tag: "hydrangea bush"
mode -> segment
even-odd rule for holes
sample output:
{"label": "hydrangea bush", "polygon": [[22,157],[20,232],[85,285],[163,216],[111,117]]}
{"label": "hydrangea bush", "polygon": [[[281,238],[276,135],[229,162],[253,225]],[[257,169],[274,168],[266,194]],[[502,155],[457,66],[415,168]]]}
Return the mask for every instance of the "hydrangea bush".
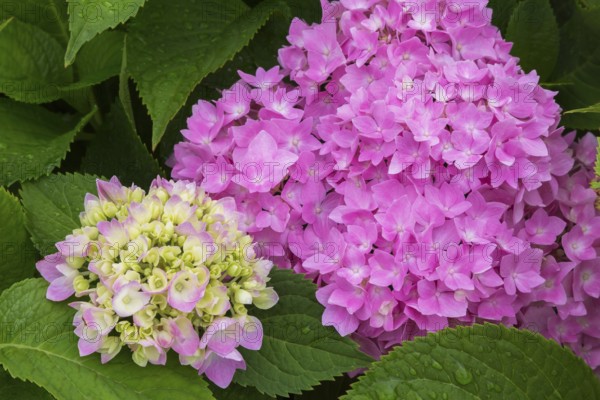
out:
{"label": "hydrangea bush", "polygon": [[253,351],[261,348],[263,327],[258,319],[248,314],[247,305],[253,305],[261,309],[270,309],[279,299],[273,288],[267,286],[272,262],[255,257],[251,237],[238,229],[239,214],[232,199],[211,200],[195,183],[183,181],[174,182],[158,178],[153,182],[147,195],[139,186],[123,187],[116,177],[108,181],[97,180],[98,195],[88,194],[85,200],[85,209],[80,216],[82,226],[56,245],[58,251],[37,263],[37,269],[50,284],[47,295],[49,300],[62,301],[74,295],[85,300],[69,303],[77,312],[73,320],[81,357],[98,351],[103,363],[109,362],[126,345],[132,352],[133,361],[142,367],[148,363],[165,365],[170,348],[178,353],[181,364],[190,365],[221,387],[228,387],[237,368],[246,368],[242,355],[236,349],[239,345]]}
{"label": "hydrangea bush", "polygon": [[215,102],[200,100],[182,133],[186,140],[174,147],[173,178],[194,180],[215,197],[232,196],[246,216],[245,227],[262,245],[263,253],[279,265],[307,274],[319,283],[318,300],[324,305],[323,324],[334,326],[341,335],[353,334],[366,351],[376,356],[404,340],[451,325],[490,321],[533,329],[572,348],[594,368],[600,366],[600,277],[598,251],[600,244],[600,218],[594,207],[595,192],[590,188],[597,142],[591,133],[576,141],[574,132],[567,133],[559,126],[560,108],[554,99],[556,92],[541,88],[537,72],[524,73],[498,29],[490,24],[487,1],[425,2],[341,0],[332,19],[310,25],[294,19],[287,37],[289,45],[279,49],[279,65],[266,71],[260,67],[254,75],[239,71],[240,79]]}

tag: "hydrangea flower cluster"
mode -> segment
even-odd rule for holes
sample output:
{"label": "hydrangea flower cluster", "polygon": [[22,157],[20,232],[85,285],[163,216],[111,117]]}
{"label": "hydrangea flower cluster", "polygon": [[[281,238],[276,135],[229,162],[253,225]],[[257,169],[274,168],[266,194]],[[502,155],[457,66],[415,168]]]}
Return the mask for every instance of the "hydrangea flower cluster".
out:
{"label": "hydrangea flower cluster", "polygon": [[141,366],[152,364],[165,365],[169,349],[178,353],[181,364],[190,365],[221,387],[229,386],[236,369],[245,369],[245,363],[237,346],[257,351],[262,345],[262,325],[258,319],[248,314],[249,304],[265,310],[271,307],[279,300],[273,288],[267,286],[273,262],[256,257],[251,237],[238,228],[239,215],[232,198],[210,199],[194,182],[174,182],[156,178],[147,194],[139,186],[123,187],[116,177],[108,181],[97,180],[98,197],[89,193],[85,199],[85,210],[80,216],[82,226],[56,245],[58,252],[36,263],[37,269],[50,284],[46,298],[60,302],[72,296],[90,299],[70,303],[77,310],[73,322],[81,356],[99,352],[103,363],[110,361],[125,345],[133,352],[133,361]]}
{"label": "hydrangea flower cluster", "polygon": [[509,53],[511,46],[492,25],[487,0],[412,0],[341,0],[332,4],[322,0],[324,21],[311,25],[294,19],[287,38],[290,45],[279,49],[279,65],[268,70],[259,68],[254,75],[239,72],[241,79],[215,102],[199,101],[182,133],[186,140],[174,148],[172,177],[194,180],[215,197],[234,196],[239,209],[245,212],[245,228],[261,245],[260,253],[279,264],[307,274],[319,283],[318,300],[326,307],[322,323],[333,326],[343,335],[353,334],[367,352],[377,355],[408,338],[448,326],[484,320],[535,329],[571,347],[594,368],[600,366],[600,218],[594,207],[595,194],[589,187],[596,143],[590,134],[575,144],[575,133],[564,134],[559,126],[560,108],[554,100],[555,93],[540,87],[537,72],[525,73]]}

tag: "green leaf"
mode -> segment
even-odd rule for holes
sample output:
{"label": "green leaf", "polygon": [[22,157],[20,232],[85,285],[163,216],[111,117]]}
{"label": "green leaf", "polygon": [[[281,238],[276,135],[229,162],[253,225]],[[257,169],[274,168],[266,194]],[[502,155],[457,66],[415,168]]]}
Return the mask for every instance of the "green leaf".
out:
{"label": "green leaf", "polygon": [[275,13],[287,10],[287,6],[279,0],[266,0],[251,10],[240,0],[230,0],[226,2],[218,0],[208,0],[193,2],[185,0],[177,0],[170,2],[153,1],[147,4],[136,19],[132,21],[127,42],[128,68],[153,121],[152,145],[154,149],[162,138],[168,123],[185,103],[192,90],[210,73],[221,67],[246,45],[262,25]]}
{"label": "green leaf", "polygon": [[54,244],[62,240],[75,229],[80,228],[79,214],[84,208],[84,198],[86,193],[96,193],[95,177],[89,175],[69,174],[64,175],[51,175],[34,182],[28,182],[22,185],[21,196],[26,214],[27,228],[35,245],[43,256],[55,252]]}
{"label": "green leaf", "polygon": [[124,41],[121,58],[121,68],[119,74],[119,83],[118,96],[121,103],[123,107],[125,113],[132,127],[136,132],[136,126],[133,108],[131,95],[129,85],[129,75],[127,71],[127,51],[126,53],[127,45],[126,47],[127,36],[125,36]]}
{"label": "green leaf", "polygon": [[145,0],[113,0],[109,1],[89,0],[67,0],[69,7],[69,29],[71,33],[64,59],[65,65],[69,65],[73,63],[78,52],[83,45],[97,35],[126,21],[137,14],[139,8],[144,5]]}
{"label": "green leaf", "polygon": [[[255,38],[248,47],[248,51],[251,55],[256,65],[268,69],[278,64],[277,55],[278,57],[278,49],[287,44],[286,36],[288,35],[290,21],[282,18],[272,19],[263,27],[259,30]],[[252,69],[241,69],[244,71],[253,74],[256,67]],[[233,77],[238,77],[237,71]]]}
{"label": "green leaf", "polygon": [[600,24],[597,23],[600,18],[600,7],[588,9],[582,7],[579,3],[573,8],[571,17],[560,27],[560,46],[559,55],[555,70],[553,74],[552,80],[563,79],[565,75],[570,73],[592,58],[597,48],[597,44],[595,40],[590,40],[590,37],[596,37],[600,35]]}
{"label": "green leaf", "polygon": [[67,22],[67,2],[64,0],[0,0],[0,20],[6,19],[10,17],[15,17],[24,22],[37,26],[52,36],[59,43],[66,45],[69,38]]}
{"label": "green leaf", "polygon": [[156,176],[164,174],[156,161],[134,131],[126,116],[121,103],[117,102],[106,117],[95,138],[87,148],[85,157],[82,166],[83,171],[89,173],[101,176],[109,177],[116,175],[124,185],[135,184],[143,188],[147,188]]}
{"label": "green leaf", "polygon": [[[325,21],[339,11],[340,5],[338,4],[331,4],[327,6],[324,12],[322,10],[321,4],[320,0],[281,0],[284,1],[291,11],[291,17],[300,18],[309,24],[321,22],[323,13],[324,14]],[[251,7],[254,7],[264,0],[244,0],[245,3]]]}
{"label": "green leaf", "polygon": [[[584,109],[600,102],[600,48],[598,48],[587,61],[579,66],[571,73],[562,78],[562,79],[573,83],[564,87],[560,90],[557,99],[558,103],[565,109],[569,110],[580,109]],[[587,113],[585,114],[571,114],[565,115],[561,122],[566,126],[578,129],[598,129],[600,126],[600,114]]]}
{"label": "green leaf", "polygon": [[62,89],[62,91],[96,85],[112,77],[119,75],[121,68],[122,56],[124,45],[125,33],[118,31],[106,31],[84,45],[80,51],[75,66],[77,70],[78,76],[77,82],[73,83]]}
{"label": "green leaf", "polygon": [[301,275],[285,270],[272,270],[270,283],[281,297],[276,306],[269,310],[253,310],[252,314],[261,320],[264,333],[262,347],[259,351],[241,350],[247,365],[246,371],[238,371],[234,378],[235,382],[244,386],[253,386],[260,392],[272,396],[279,395],[286,396],[291,393],[299,394],[303,390],[308,390],[325,380],[331,380],[345,372],[364,367],[372,360],[358,350],[358,346],[348,338],[340,337],[333,328],[322,326],[321,319],[323,308],[315,299],[316,286]]}
{"label": "green leaf", "polygon": [[10,377],[12,376],[0,366],[0,391],[5,399],[34,400],[52,400],[54,399],[48,392],[32,383]]}
{"label": "green leaf", "polygon": [[78,355],[77,339],[73,332],[72,322],[74,311],[64,303],[53,303],[45,299],[47,283],[40,279],[29,279],[16,284],[0,295],[0,326],[2,330],[0,337],[0,362],[13,376],[31,381],[41,386],[57,398],[63,400],[98,399],[117,400],[121,399],[134,400],[207,400],[213,398],[206,384],[191,367],[180,365],[176,362],[163,366],[138,367],[131,360],[131,354],[125,350],[109,363],[102,365],[97,354],[83,358]]}
{"label": "green leaf", "polygon": [[0,99],[0,153],[0,163],[2,167],[2,174],[0,174],[0,185],[9,185],[16,181],[22,181],[49,174],[64,158],[75,136],[87,123],[96,111],[95,109],[83,118],[57,114],[52,113],[39,106],[18,103],[8,99]]}
{"label": "green leaf", "polygon": [[16,100],[29,103],[43,103],[53,101],[61,97],[60,87],[64,86],[72,81],[72,70],[63,68],[62,61],[63,47],[49,34],[37,27],[12,18],[6,21],[0,28],[0,54],[11,55],[0,57],[0,92]]}
{"label": "green leaf", "polygon": [[565,114],[571,114],[578,113],[576,114],[587,113],[600,113],[600,103],[598,103],[591,106],[584,108],[577,109],[566,111]]}
{"label": "green leaf", "polygon": [[17,198],[12,195],[3,188],[0,188],[0,219],[2,222],[2,228],[0,232],[0,292],[9,287],[14,283],[33,275],[36,258],[35,250],[29,238],[25,225],[25,216],[22,208]]}
{"label": "green leaf", "polygon": [[500,29],[503,35],[506,34],[506,30],[511,16],[516,6],[517,6],[518,0],[490,0],[487,6],[493,10],[492,17],[492,24]]}
{"label": "green leaf", "polygon": [[506,39],[514,43],[511,54],[520,58],[520,63],[523,69],[527,72],[535,69],[543,81],[547,79],[553,71],[557,61],[559,45],[559,29],[552,8],[547,0],[525,0],[518,4],[511,17],[507,28]]}
{"label": "green leaf", "polygon": [[498,325],[486,324],[445,330],[404,343],[372,366],[369,371],[354,384],[351,391],[341,399],[348,400],[364,400],[431,399],[435,395],[446,400],[504,399],[552,399],[575,400],[600,398],[600,382],[589,367],[570,351],[536,333]]}
{"label": "green leaf", "polygon": [[550,0],[551,5],[553,9],[558,23],[560,27],[571,18],[575,10],[576,4],[576,0]]}

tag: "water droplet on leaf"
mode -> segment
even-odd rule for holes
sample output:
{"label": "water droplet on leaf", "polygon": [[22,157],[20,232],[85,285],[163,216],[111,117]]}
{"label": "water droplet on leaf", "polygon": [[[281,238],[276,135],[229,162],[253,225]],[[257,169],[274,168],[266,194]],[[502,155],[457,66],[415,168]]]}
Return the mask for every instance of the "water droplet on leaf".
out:
{"label": "water droplet on leaf", "polygon": [[456,379],[459,384],[466,385],[472,382],[472,374],[463,367],[461,365],[455,372],[454,374]]}

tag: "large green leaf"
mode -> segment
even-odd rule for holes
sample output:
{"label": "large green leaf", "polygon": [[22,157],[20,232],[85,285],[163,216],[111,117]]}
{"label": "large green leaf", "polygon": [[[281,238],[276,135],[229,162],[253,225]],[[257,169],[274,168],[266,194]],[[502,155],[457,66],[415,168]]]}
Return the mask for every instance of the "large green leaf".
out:
{"label": "large green leaf", "polygon": [[2,168],[2,174],[0,174],[0,185],[8,185],[16,181],[21,181],[49,174],[61,161],[66,155],[75,136],[86,124],[96,111],[95,109],[83,118],[56,114],[50,112],[39,106],[20,103],[4,98],[0,99],[0,164]]}
{"label": "large green leaf", "polygon": [[0,188],[0,221],[2,221],[2,228],[0,232],[0,292],[12,285],[14,283],[33,275],[36,256],[35,251],[25,227],[25,218],[22,207],[17,199],[3,188]]}
{"label": "large green leaf", "polygon": [[520,58],[520,64],[527,73],[535,68],[542,80],[546,80],[552,73],[557,61],[559,45],[559,29],[552,8],[547,0],[525,0],[518,4],[511,17],[507,28],[506,39],[514,43],[511,54]]}
{"label": "large green leaf", "polygon": [[79,213],[84,209],[83,204],[85,193],[96,193],[95,177],[89,175],[67,174],[65,175],[51,175],[34,182],[28,182],[23,185],[21,192],[22,200],[26,213],[27,228],[31,235],[33,242],[41,253],[45,255],[55,252],[54,244],[62,240],[75,229],[80,228]]}
{"label": "large green leaf", "polygon": [[354,384],[344,400],[371,400],[425,399],[464,400],[487,399],[491,400],[520,399],[544,400],[549,399],[576,400],[600,398],[600,383],[590,368],[569,350],[530,331],[521,331],[499,325],[486,324],[444,330],[403,344],[372,366],[369,371]]}
{"label": "large green leaf", "polygon": [[131,354],[125,350],[109,363],[102,365],[97,354],[81,358],[78,353],[77,342],[71,323],[75,311],[63,303],[54,303],[45,299],[47,284],[41,279],[29,279],[16,284],[0,295],[0,326],[3,330],[0,336],[0,362],[13,376],[31,381],[41,386],[60,400],[100,399],[107,400],[170,400],[174,398],[184,400],[205,400],[213,398],[206,384],[191,367],[174,362],[166,366],[155,366],[139,367],[131,361]]}
{"label": "large green leaf", "polygon": [[33,400],[54,400],[54,398],[46,391],[35,384],[18,379],[12,378],[8,372],[4,371],[2,367],[0,367],[0,391],[4,399]]}
{"label": "large green leaf", "polygon": [[503,34],[505,34],[511,16],[516,6],[517,6],[518,0],[489,0],[488,7],[492,9],[492,24],[500,29]]}
{"label": "large green leaf", "polygon": [[597,114],[595,113],[600,113],[600,103],[598,103],[588,107],[577,109],[566,111],[565,114],[581,114],[592,113]]}
{"label": "large green leaf", "polygon": [[[321,22],[322,18],[322,13],[325,20],[332,17],[340,8],[340,4],[331,4],[327,6],[323,14],[320,0],[283,0],[290,9],[293,17],[299,18],[310,24]],[[244,0],[245,3],[252,7],[254,7],[264,0]]]}
{"label": "large green leaf", "polygon": [[[571,18],[560,29],[561,41],[559,60],[553,78],[561,82],[570,83],[559,89],[557,100],[564,110],[577,110],[586,109],[600,102],[600,49],[596,41],[589,39],[600,36],[600,26],[597,22],[600,18],[600,1],[578,1],[573,9]],[[564,115],[561,123],[570,128],[583,129],[598,129],[600,125],[600,114],[592,113],[572,112]]]}
{"label": "large green leaf", "polygon": [[163,174],[157,162],[152,156],[133,129],[125,113],[121,104],[117,102],[106,117],[95,138],[87,148],[86,156],[83,162],[83,171],[93,174],[108,177],[115,175],[126,185],[135,184],[144,188],[148,187],[153,179],[158,175]]}
{"label": "large green leaf", "polygon": [[16,100],[29,103],[43,103],[52,101],[61,97],[60,88],[66,85],[72,81],[72,70],[64,68],[61,63],[63,50],[62,46],[50,34],[35,26],[20,21],[12,17],[0,26],[0,54],[6,55],[0,58],[0,92]]}
{"label": "large green leaf", "polygon": [[[558,93],[557,100],[562,107],[567,110],[584,109],[600,102],[600,48],[598,48],[587,61],[579,66],[571,73],[566,76],[562,79],[573,83],[565,86]],[[600,126],[600,114],[586,113],[584,114],[571,114],[567,115],[563,118],[562,123],[569,127],[580,129],[598,129]]]}
{"label": "large green leaf", "polygon": [[559,26],[561,26],[571,18],[575,10],[576,6],[576,0],[549,0],[556,16]]}
{"label": "large green leaf", "polygon": [[77,78],[76,82],[62,89],[63,91],[75,88],[80,88],[98,84],[112,77],[119,75],[121,68],[122,57],[125,33],[118,31],[106,31],[84,45],[79,52],[75,65],[77,70]]}
{"label": "large green leaf", "polygon": [[66,45],[69,39],[67,20],[67,2],[63,0],[0,0],[0,20],[6,19],[10,17],[15,17],[22,21],[36,26],[48,33],[61,44]]}
{"label": "large green leaf", "polygon": [[153,121],[152,140],[154,149],[164,134],[168,123],[185,103],[189,95],[205,76],[222,66],[247,44],[257,31],[275,12],[288,12],[287,6],[279,0],[266,0],[251,10],[240,0],[230,0],[226,2],[215,0],[208,0],[191,2],[187,0],[176,0],[170,2],[154,1],[147,4],[130,24],[130,31],[127,41],[128,68]]}
{"label": "large green leaf", "polygon": [[[600,18],[600,7],[592,8],[584,8],[578,3],[573,6],[571,16],[560,28],[560,44],[559,57],[551,80],[557,80],[563,77],[591,59],[595,52],[598,46],[597,42],[589,38],[600,36],[600,24],[597,23]],[[569,3],[562,0],[560,1],[563,3]]]}
{"label": "large green leaf", "polygon": [[260,392],[271,396],[280,395],[286,396],[291,393],[299,394],[303,390],[308,390],[325,380],[332,380],[343,373],[365,366],[372,360],[358,350],[357,345],[349,339],[340,337],[333,328],[322,326],[321,319],[323,308],[315,299],[316,286],[301,275],[285,270],[273,270],[270,283],[281,297],[276,306],[267,311],[257,310],[252,313],[262,321],[264,334],[262,348],[258,351],[242,351],[247,367],[246,371],[238,371],[233,380],[243,386],[253,386]]}
{"label": "large green leaf", "polygon": [[144,5],[145,0],[75,0],[67,0],[69,5],[69,29],[71,33],[64,59],[65,65],[69,65],[73,63],[78,52],[83,45],[97,35],[126,21],[130,18],[135,16],[140,8]]}

